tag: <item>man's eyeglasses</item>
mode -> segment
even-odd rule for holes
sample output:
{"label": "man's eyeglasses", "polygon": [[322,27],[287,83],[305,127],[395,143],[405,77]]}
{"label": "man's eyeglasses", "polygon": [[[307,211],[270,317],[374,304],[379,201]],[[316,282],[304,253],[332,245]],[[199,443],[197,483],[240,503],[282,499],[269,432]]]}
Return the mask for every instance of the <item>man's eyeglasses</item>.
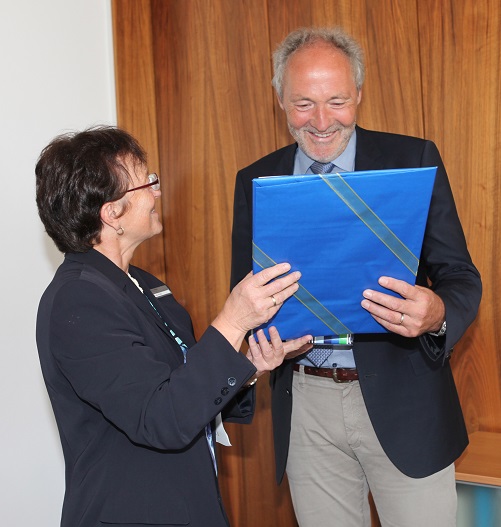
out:
{"label": "man's eyeglasses", "polygon": [[149,175],[148,176],[149,183],[133,188],[127,190],[126,193],[137,190],[149,187],[153,190],[159,190],[160,188],[160,181],[157,175],[158,174],[153,173]]}

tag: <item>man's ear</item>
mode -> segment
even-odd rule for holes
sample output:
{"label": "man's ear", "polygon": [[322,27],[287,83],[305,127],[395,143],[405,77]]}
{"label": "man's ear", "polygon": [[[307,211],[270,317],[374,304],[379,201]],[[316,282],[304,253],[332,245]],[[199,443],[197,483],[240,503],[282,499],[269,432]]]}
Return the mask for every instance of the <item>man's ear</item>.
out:
{"label": "man's ear", "polygon": [[276,93],[277,100],[279,105],[282,110],[285,110],[283,104],[283,103],[278,93]]}
{"label": "man's ear", "polygon": [[360,103],[362,99],[362,89],[360,89],[358,93],[357,101],[357,105],[360,104]]}

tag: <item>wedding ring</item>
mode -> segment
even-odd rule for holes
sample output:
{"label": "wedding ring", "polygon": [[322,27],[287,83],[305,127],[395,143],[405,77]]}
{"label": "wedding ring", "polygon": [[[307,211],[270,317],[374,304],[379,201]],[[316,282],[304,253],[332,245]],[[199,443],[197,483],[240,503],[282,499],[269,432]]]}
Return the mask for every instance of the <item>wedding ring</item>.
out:
{"label": "wedding ring", "polygon": [[401,313],[401,315],[399,325],[402,325],[404,318],[405,314],[404,316],[404,313]]}
{"label": "wedding ring", "polygon": [[273,306],[274,308],[277,304],[277,302],[274,296],[275,295],[271,295],[271,298],[273,302]]}

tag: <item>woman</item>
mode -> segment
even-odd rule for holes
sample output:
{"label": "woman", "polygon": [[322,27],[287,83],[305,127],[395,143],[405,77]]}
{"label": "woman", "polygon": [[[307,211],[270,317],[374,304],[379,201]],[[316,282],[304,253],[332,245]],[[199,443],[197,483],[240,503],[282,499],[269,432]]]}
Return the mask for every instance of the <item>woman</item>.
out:
{"label": "woman", "polygon": [[61,523],[62,527],[95,527],[101,525],[182,525],[210,527],[227,526],[227,519],[220,500],[213,440],[213,423],[219,413],[235,422],[250,422],[253,410],[253,390],[246,388],[259,375],[281,364],[286,353],[306,344],[310,336],[283,345],[275,328],[270,330],[271,343],[259,331],[257,343],[251,335],[247,357],[238,352],[246,333],[272,317],[287,298],[298,289],[299,272],[288,273],[289,264],[281,264],[245,279],[235,288],[217,317],[196,343],[188,313],[177,303],[167,286],[150,274],[129,264],[135,250],[142,242],[163,230],[154,203],[161,193],[157,175],[148,175],[145,153],[131,136],[117,128],[101,127],[57,138],[43,150],[36,167],[37,205],[47,232],[66,257],[40,301],[37,323],[37,342],[42,369],[59,430],[66,464],[66,490]]}

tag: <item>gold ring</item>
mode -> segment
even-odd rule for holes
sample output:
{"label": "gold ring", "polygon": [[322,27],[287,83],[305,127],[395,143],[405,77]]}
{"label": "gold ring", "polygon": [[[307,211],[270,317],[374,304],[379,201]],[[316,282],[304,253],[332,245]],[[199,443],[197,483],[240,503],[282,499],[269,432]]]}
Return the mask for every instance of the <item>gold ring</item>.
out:
{"label": "gold ring", "polygon": [[277,304],[277,302],[274,296],[275,295],[271,295],[271,298],[273,302],[273,306],[274,308]]}
{"label": "gold ring", "polygon": [[402,325],[404,318],[405,314],[404,316],[404,313],[401,313],[401,317],[400,320],[399,325]]}

